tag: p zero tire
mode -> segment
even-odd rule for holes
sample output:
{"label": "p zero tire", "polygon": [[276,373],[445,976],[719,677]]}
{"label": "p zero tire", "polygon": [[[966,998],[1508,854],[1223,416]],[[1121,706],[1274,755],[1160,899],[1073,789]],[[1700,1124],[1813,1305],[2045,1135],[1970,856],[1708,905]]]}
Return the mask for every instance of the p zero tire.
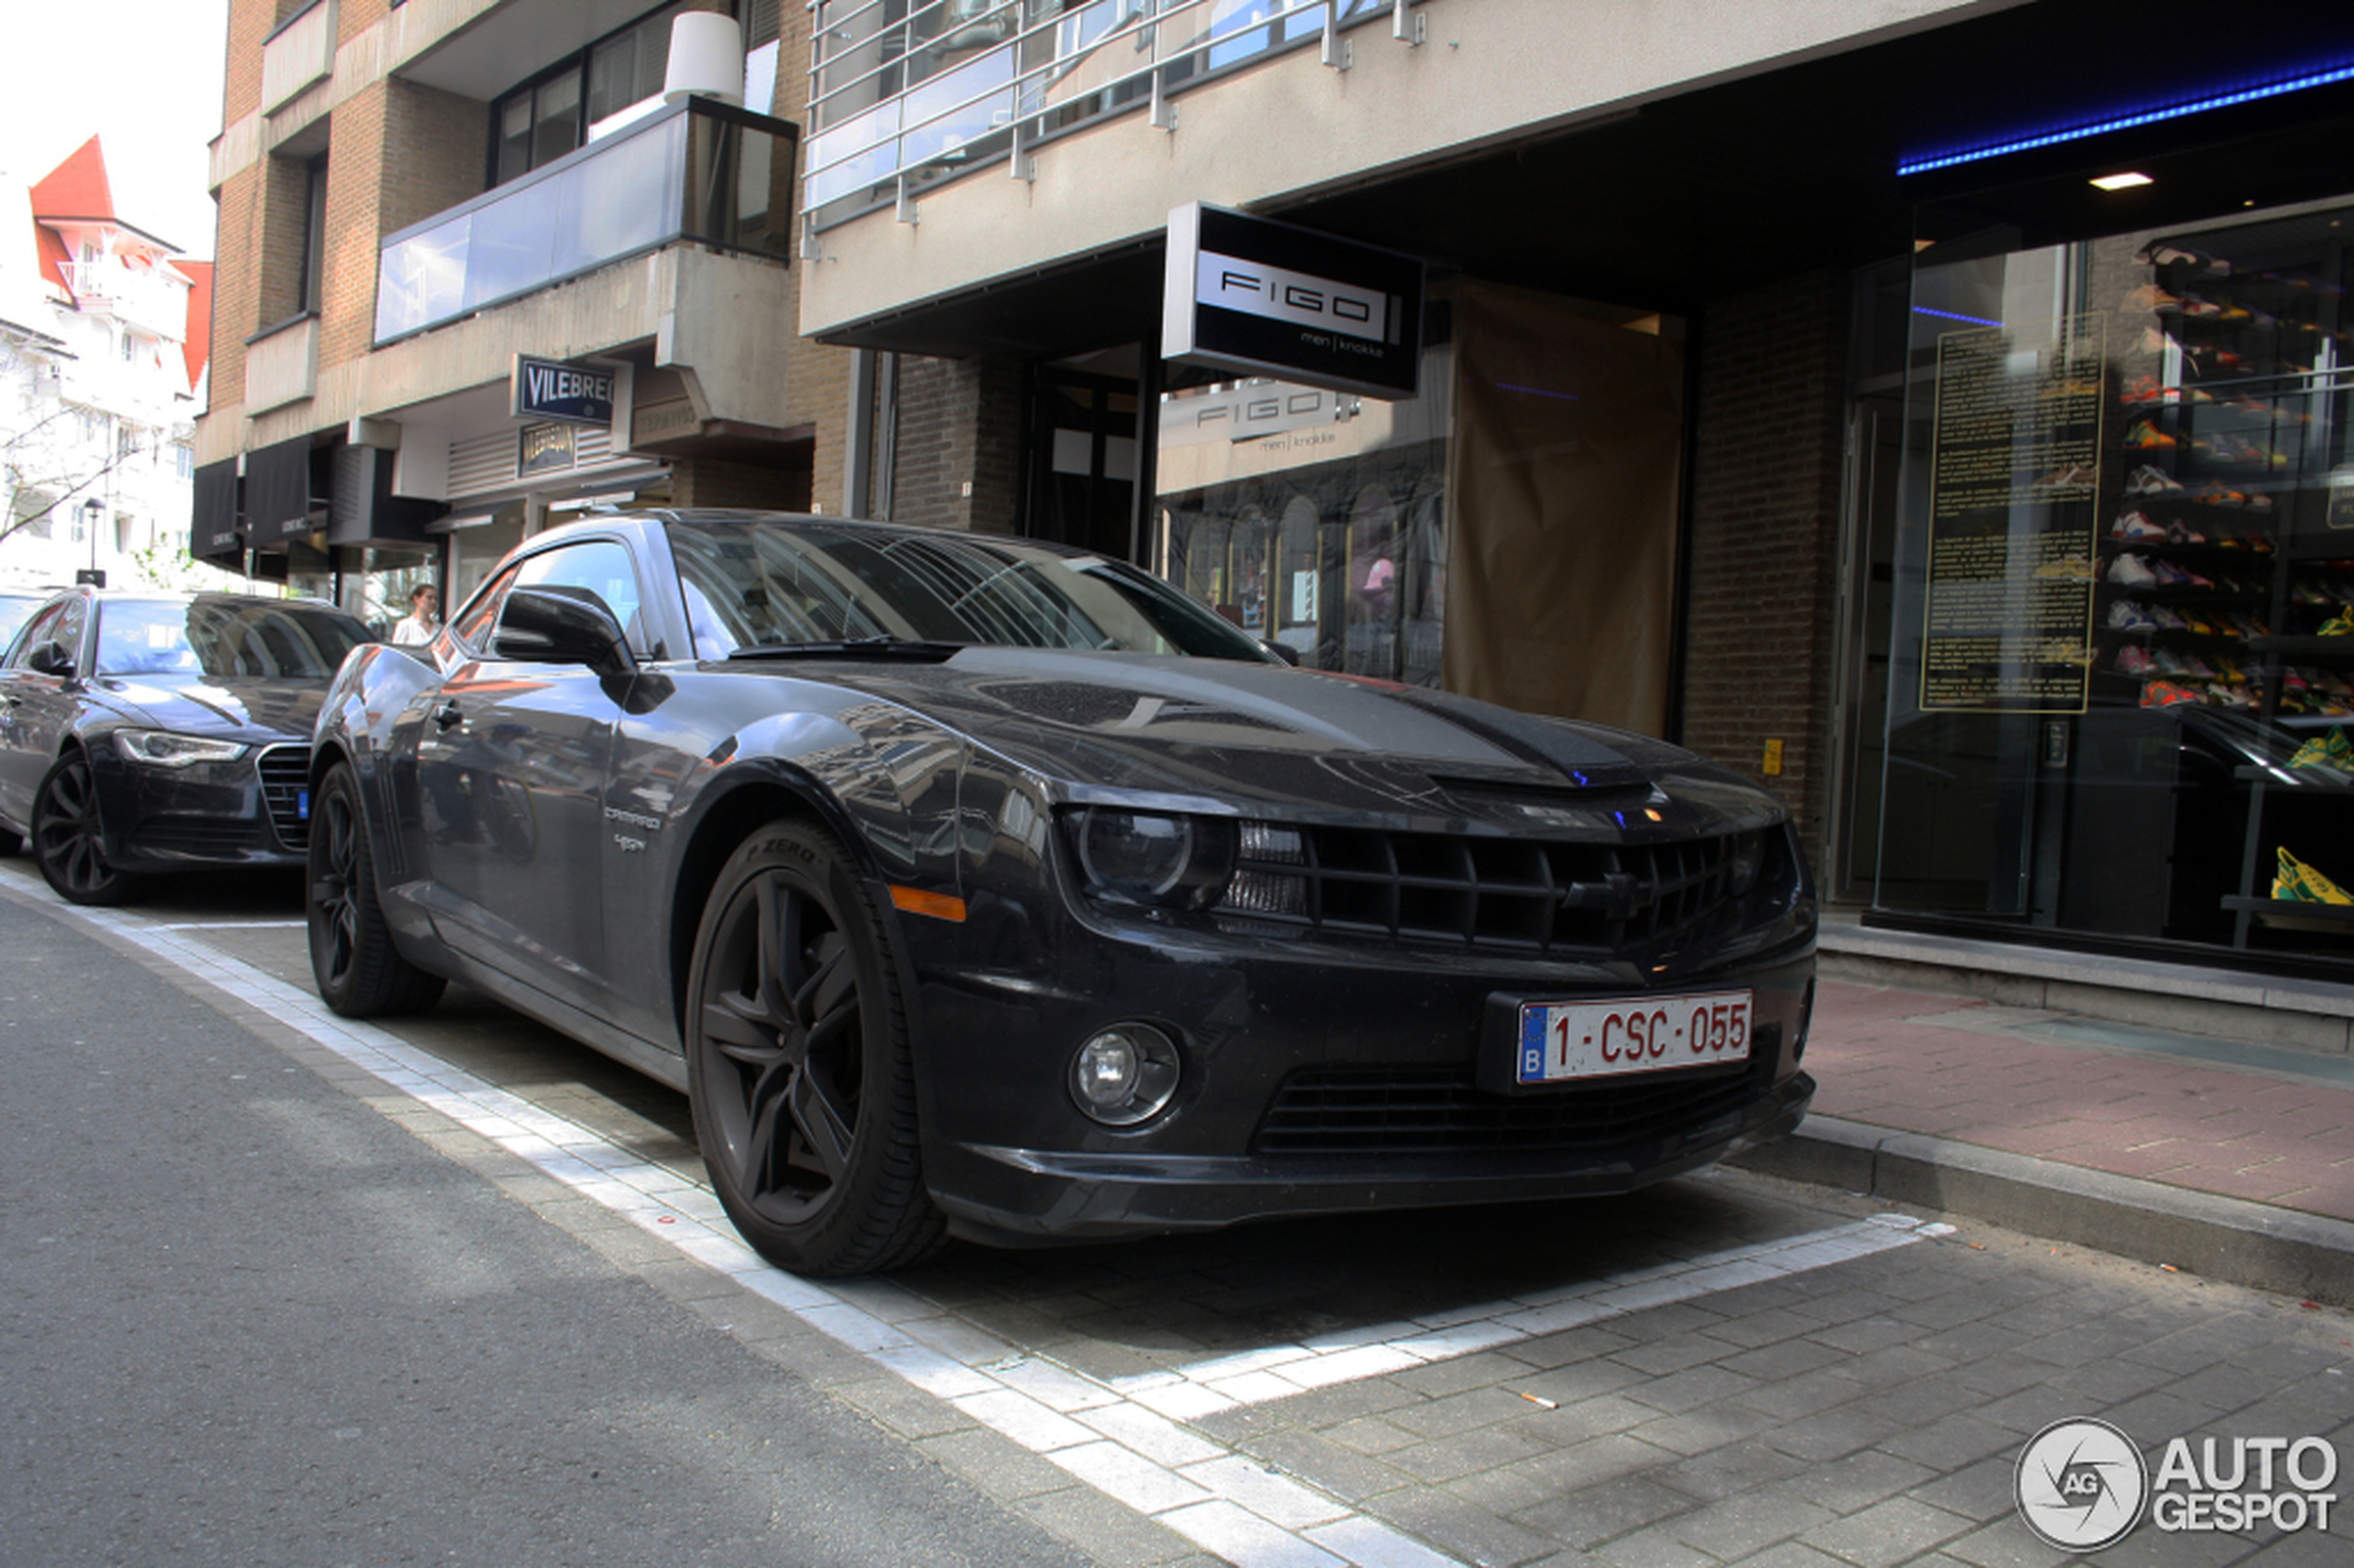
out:
{"label": "p zero tire", "polygon": [[748,837],[725,866],[702,915],[690,973],[685,1036],[696,1135],[716,1194],[743,1237],[771,1261],[806,1275],[842,1275],[904,1267],[940,1246],[945,1228],[924,1186],[910,1047],[901,997],[878,916],[846,851],[814,824],[782,819]]}
{"label": "p zero tire", "polygon": [[30,840],[37,866],[47,883],[63,898],[79,904],[97,906],[121,904],[146,891],[146,879],[115,871],[105,856],[95,776],[87,755],[77,750],[68,752],[52,766],[37,787],[32,808]]}
{"label": "p zero tire", "polygon": [[430,1007],[444,991],[445,980],[410,964],[396,949],[381,910],[357,778],[348,764],[337,763],[324,777],[315,798],[307,847],[307,919],[310,951],[316,986],[323,999],[337,1015],[359,1018],[412,1013]]}

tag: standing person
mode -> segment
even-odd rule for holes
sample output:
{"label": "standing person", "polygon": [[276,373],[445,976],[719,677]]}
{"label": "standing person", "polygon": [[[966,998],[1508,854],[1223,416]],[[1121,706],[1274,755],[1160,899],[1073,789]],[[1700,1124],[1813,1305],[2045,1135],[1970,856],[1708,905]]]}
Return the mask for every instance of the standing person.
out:
{"label": "standing person", "polygon": [[421,646],[430,642],[439,625],[437,589],[430,582],[414,587],[411,593],[411,613],[395,624],[388,640],[396,646]]}

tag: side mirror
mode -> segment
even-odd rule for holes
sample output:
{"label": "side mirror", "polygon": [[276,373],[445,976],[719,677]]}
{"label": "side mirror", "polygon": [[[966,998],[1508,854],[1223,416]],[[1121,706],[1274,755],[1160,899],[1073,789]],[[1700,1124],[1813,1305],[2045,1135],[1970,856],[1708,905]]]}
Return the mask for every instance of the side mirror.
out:
{"label": "side mirror", "polygon": [[638,667],[620,626],[602,599],[584,588],[560,584],[518,586],[507,594],[491,641],[491,657],[520,662],[583,664],[601,677],[633,674]]}
{"label": "side mirror", "polygon": [[63,644],[49,639],[31,650],[26,658],[26,666],[36,674],[71,679],[75,672],[71,654]]}

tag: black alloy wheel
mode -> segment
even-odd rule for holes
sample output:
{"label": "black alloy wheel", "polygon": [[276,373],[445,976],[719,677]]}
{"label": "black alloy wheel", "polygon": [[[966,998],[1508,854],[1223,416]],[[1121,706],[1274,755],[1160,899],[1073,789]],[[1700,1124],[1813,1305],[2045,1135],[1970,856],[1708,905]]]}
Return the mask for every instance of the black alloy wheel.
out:
{"label": "black alloy wheel", "polygon": [[117,872],[105,857],[95,776],[87,755],[77,749],[63,755],[42,779],[34,797],[30,837],[37,865],[47,883],[63,898],[79,904],[99,906],[120,904],[145,891],[145,879]]}
{"label": "black alloy wheel", "polygon": [[923,1184],[911,1058],[901,999],[871,900],[839,842],[812,824],[780,820],[748,838],[724,867],[703,913],[690,981],[687,1052],[697,1139],[715,1191],[740,1233],[760,1253],[786,1268],[816,1276],[857,1273],[906,1266],[937,1250],[945,1228]]}
{"label": "black alloy wheel", "polygon": [[337,763],[323,778],[317,792],[308,838],[306,912],[310,951],[316,986],[332,1011],[346,1017],[390,1016],[424,1010],[438,999],[447,982],[408,962],[396,949],[380,907],[357,778],[348,764]]}

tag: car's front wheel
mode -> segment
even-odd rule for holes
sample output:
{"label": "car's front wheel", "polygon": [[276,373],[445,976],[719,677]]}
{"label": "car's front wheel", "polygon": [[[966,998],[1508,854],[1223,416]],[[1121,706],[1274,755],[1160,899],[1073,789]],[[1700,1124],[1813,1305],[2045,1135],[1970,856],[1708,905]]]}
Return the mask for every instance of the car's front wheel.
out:
{"label": "car's front wheel", "polygon": [[911,1054],[902,1003],[877,911],[842,847],[813,824],[785,819],[751,835],[727,863],[703,910],[690,976],[685,1036],[697,1136],[715,1190],[740,1232],[763,1255],[791,1270],[817,1276],[859,1273],[905,1266],[938,1248],[945,1228],[923,1183]]}
{"label": "car's front wheel", "polygon": [[416,967],[398,953],[381,910],[357,778],[348,764],[337,763],[323,778],[314,799],[307,849],[307,919],[310,951],[317,990],[333,1011],[346,1017],[390,1016],[424,1010],[440,998],[446,980]]}
{"label": "car's front wheel", "polygon": [[87,756],[78,750],[69,752],[51,767],[38,786],[34,799],[30,838],[36,863],[45,880],[61,897],[79,904],[98,906],[120,904],[145,891],[146,879],[118,872],[105,856],[95,775]]}

